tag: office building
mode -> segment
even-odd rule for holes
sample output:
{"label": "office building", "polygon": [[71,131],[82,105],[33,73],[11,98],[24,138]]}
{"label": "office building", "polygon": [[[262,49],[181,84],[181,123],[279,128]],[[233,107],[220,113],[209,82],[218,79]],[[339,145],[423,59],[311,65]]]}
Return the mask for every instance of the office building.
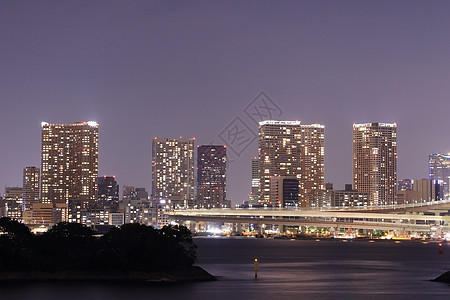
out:
{"label": "office building", "polygon": [[34,204],[39,202],[40,188],[40,169],[33,166],[23,168],[23,211],[30,210]]}
{"label": "office building", "polygon": [[345,190],[331,190],[331,206],[336,207],[364,207],[368,206],[368,193],[359,191],[353,189],[351,184],[345,184]]}
{"label": "office building", "polygon": [[139,187],[135,189],[136,199],[137,200],[143,201],[146,202],[149,200],[149,195],[146,189],[147,188]]}
{"label": "office building", "polygon": [[353,184],[355,189],[360,192],[368,193],[368,197],[369,205],[386,205],[395,204],[395,200],[397,187],[397,125],[394,123],[367,123],[363,124],[353,124]]}
{"label": "office building", "polygon": [[419,202],[420,203],[429,202],[438,200],[437,196],[439,193],[440,187],[434,180],[424,179],[415,179],[417,180],[413,180],[413,191],[417,193],[416,195],[417,199],[416,199],[415,203]]}
{"label": "office building", "polygon": [[118,186],[116,179],[115,181],[115,176],[100,176],[102,177],[98,177],[98,202],[103,206],[112,206],[117,205],[117,204],[119,200],[119,184]]}
{"label": "office building", "polygon": [[398,181],[398,191],[411,191],[412,189],[412,180],[410,179],[402,179]]}
{"label": "office building", "polygon": [[98,123],[91,121],[88,122],[78,122],[71,124],[50,124],[42,121],[42,144],[41,167],[41,197],[43,203],[68,203],[69,200],[81,200],[83,208],[93,204],[97,200],[98,178]]}
{"label": "office building", "polygon": [[5,194],[4,192],[1,202],[0,200],[1,206],[1,212],[2,216],[12,218],[10,219],[22,220],[23,198],[23,187],[7,187],[6,185],[5,190]]}
{"label": "office building", "polygon": [[412,190],[398,190],[396,194],[396,204],[407,204],[418,203],[419,201],[419,194],[418,192],[411,189]]}
{"label": "office building", "polygon": [[324,190],[320,190],[318,189],[313,191],[309,196],[308,194],[308,202],[307,206],[313,208],[327,208],[331,207],[331,201],[332,191],[326,189]]}
{"label": "office building", "polygon": [[147,225],[154,225],[152,219],[157,210],[151,207],[151,202],[146,199],[141,200],[132,200],[128,202],[122,202],[119,207],[119,211],[124,214],[124,219],[125,223],[137,223]]}
{"label": "office building", "polygon": [[109,225],[111,225],[119,227],[124,224],[124,214],[122,213],[110,213],[109,216]]}
{"label": "office building", "polygon": [[137,194],[135,190],[135,187],[133,186],[124,185],[122,191],[122,199],[124,202],[132,200],[137,200]]}
{"label": "office building", "polygon": [[152,142],[152,199],[156,204],[162,200],[174,207],[194,207],[194,188],[195,184],[194,177],[194,138],[169,139],[163,138],[154,138]]}
{"label": "office building", "polygon": [[270,201],[273,206],[286,208],[293,207],[298,207],[299,203],[299,181],[296,176],[274,176],[270,178],[270,190],[271,194]]}
{"label": "office building", "polygon": [[258,150],[259,158],[259,204],[276,205],[276,203],[272,203],[270,199],[270,183],[271,177],[280,176],[297,177],[299,184],[299,201],[301,206],[307,206],[309,196],[316,190],[324,189],[324,126],[319,124],[305,125],[301,125],[299,121],[264,121],[259,123],[259,146]]}
{"label": "office building", "polygon": [[197,147],[197,206],[203,208],[212,208],[229,207],[226,202],[226,146],[220,145],[203,145]]}
{"label": "office building", "polygon": [[441,154],[435,153],[429,154],[429,179],[437,182],[440,186],[440,191],[436,198],[441,199],[447,200],[450,196],[450,154],[448,155]]}
{"label": "office building", "polygon": [[32,218],[31,222],[26,222],[29,224],[35,224],[48,225],[54,223],[54,210],[53,203],[34,203],[32,209]]}

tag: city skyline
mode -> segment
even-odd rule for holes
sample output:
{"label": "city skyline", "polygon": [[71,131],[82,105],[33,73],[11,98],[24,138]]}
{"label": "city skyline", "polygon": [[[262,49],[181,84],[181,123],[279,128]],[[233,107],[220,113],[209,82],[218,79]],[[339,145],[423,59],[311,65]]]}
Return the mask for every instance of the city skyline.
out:
{"label": "city skyline", "polygon": [[[323,136],[324,134],[324,126],[320,124],[310,124],[306,125],[301,123],[301,121],[271,120],[267,120],[259,123],[261,128],[261,124],[265,125],[270,124],[286,123],[292,125],[298,124],[299,128],[304,128],[321,129],[322,139],[325,140]],[[75,122],[72,124],[50,124],[46,122],[41,122],[41,127],[53,126],[60,127],[68,126],[85,125],[90,127],[94,126],[97,131],[97,135],[96,139],[99,140],[98,134],[98,130],[99,124],[94,121],[84,121],[82,122]],[[156,141],[163,142],[178,142],[180,139],[183,143],[187,143],[195,141],[195,138],[184,138],[180,137],[179,139],[161,138],[153,137],[153,143]],[[241,204],[245,201],[249,200],[248,196],[252,194],[252,176],[247,182],[242,184],[247,186],[248,182],[248,189],[249,191],[246,198],[239,203],[233,203],[233,199],[226,198],[227,200],[231,200],[233,204]],[[354,122],[353,127],[353,136],[355,132],[355,126],[358,128],[364,125],[377,125],[378,123],[369,123],[355,124]],[[98,171],[98,178],[105,177],[117,177],[114,175],[100,174]],[[190,180],[196,182],[190,186],[197,186],[197,182],[198,178],[193,175]],[[194,155],[194,145],[192,142],[192,149],[190,149],[191,155],[197,157],[198,154],[197,151]],[[434,155],[446,157],[450,155],[442,154],[438,154],[434,152],[430,154],[429,158]],[[426,179],[432,176],[430,172],[427,176],[418,177],[415,179]],[[386,124],[390,126],[395,126],[395,129],[397,129],[397,123],[388,124],[390,123],[380,123],[381,125]],[[191,158],[192,167],[196,167],[198,169],[197,163],[194,164],[195,158]],[[196,147],[210,147],[214,145],[199,145]],[[397,183],[404,179],[397,176],[396,179]],[[153,145],[152,149],[150,156],[153,156],[155,146]],[[148,189],[147,186],[143,189],[147,189],[152,193],[153,188]],[[22,186],[19,184],[17,185],[9,185],[8,187]],[[252,158],[250,161],[251,165],[256,158]],[[192,201],[195,201],[196,197],[195,194],[192,198]],[[321,167],[321,168],[326,170],[326,165]],[[318,187],[319,190],[325,188],[324,186],[322,187]],[[322,152],[324,147],[323,146],[324,144],[322,140]],[[36,168],[35,166],[25,168]],[[128,185],[124,184],[121,186],[125,187]],[[335,182],[326,181],[332,184]],[[41,144],[42,148],[44,148],[44,144]],[[148,198],[152,201],[151,197]],[[97,149],[96,152],[100,152]],[[42,167],[42,161],[40,165]],[[193,174],[197,174],[194,171]],[[24,180],[23,176],[21,180]],[[323,185],[326,183],[323,181]],[[224,145],[225,147],[228,145]]]}
{"label": "city skyline", "polygon": [[[449,153],[450,145],[447,132],[450,124],[446,114],[450,107],[448,96],[450,34],[449,3],[437,0],[431,5],[423,1],[331,2],[287,2],[282,5],[275,3],[239,2],[213,3],[200,1],[188,3],[136,2],[134,6],[114,1],[90,3],[68,1],[57,5],[46,3],[0,3],[0,35],[4,41],[0,61],[2,67],[0,97],[2,101],[1,136],[6,146],[0,150],[0,183],[4,186],[21,186],[23,167],[40,165],[40,122],[67,123],[83,120],[96,120],[100,125],[99,175],[115,175],[120,186],[133,185],[151,189],[151,141],[154,135],[171,138],[195,136],[197,145],[223,144],[224,132],[236,118],[257,134],[257,124],[248,109],[261,92],[265,92],[278,109],[273,119],[300,120],[302,124],[321,123],[327,128],[325,147],[325,182],[333,182],[337,189],[352,181],[352,124],[367,122],[398,122],[398,178],[428,178],[428,155],[433,152]],[[251,181],[251,159],[257,155],[257,143],[254,139],[246,148],[228,151],[227,197],[235,204],[247,199]]]}

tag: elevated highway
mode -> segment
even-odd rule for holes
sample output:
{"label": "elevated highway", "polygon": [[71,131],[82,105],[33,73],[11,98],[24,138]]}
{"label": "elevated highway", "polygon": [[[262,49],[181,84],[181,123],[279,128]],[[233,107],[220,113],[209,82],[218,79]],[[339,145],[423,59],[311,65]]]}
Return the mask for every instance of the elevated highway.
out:
{"label": "elevated highway", "polygon": [[375,229],[413,231],[428,232],[432,226],[438,226],[444,231],[450,231],[449,223],[450,219],[448,212],[450,208],[450,201],[440,201],[438,202],[367,208],[360,209],[350,208],[306,209],[299,209],[263,208],[256,209],[252,208],[245,209],[241,208],[235,209],[196,209],[176,210],[169,213],[169,218],[176,221],[212,222],[235,223],[249,223],[261,225],[264,224],[290,225],[297,226],[313,226],[331,228],[342,228]]}

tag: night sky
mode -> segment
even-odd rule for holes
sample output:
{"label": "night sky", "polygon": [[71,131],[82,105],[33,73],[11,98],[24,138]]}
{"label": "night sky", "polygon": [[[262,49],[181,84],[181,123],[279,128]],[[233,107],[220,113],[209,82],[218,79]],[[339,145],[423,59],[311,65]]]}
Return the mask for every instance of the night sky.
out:
{"label": "night sky", "polygon": [[[116,175],[119,184],[151,188],[151,141],[153,137],[196,137],[196,144],[222,144],[227,132],[235,126],[246,128],[249,139],[257,130],[257,125],[247,113],[260,93],[264,92],[278,108],[276,120],[300,120],[303,124],[320,123],[326,125],[326,180],[341,188],[352,181],[352,123],[379,122],[398,122],[398,178],[424,178],[428,177],[427,162],[429,152],[450,152],[450,1],[145,1],[19,1],[1,0],[0,5],[0,86],[1,112],[0,182],[2,194],[5,186],[22,186],[22,168],[29,166],[40,166],[41,122],[60,123],[94,120],[100,124],[99,175]],[[232,148],[238,153],[229,150],[228,197],[235,204],[243,201],[250,190],[250,159],[257,154],[257,140],[233,140]]]}

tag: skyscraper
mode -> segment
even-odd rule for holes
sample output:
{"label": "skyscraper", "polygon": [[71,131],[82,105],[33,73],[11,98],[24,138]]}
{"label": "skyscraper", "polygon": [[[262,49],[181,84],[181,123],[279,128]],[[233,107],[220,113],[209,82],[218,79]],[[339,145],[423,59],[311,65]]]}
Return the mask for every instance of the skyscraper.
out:
{"label": "skyscraper", "polygon": [[210,208],[228,206],[226,202],[226,146],[207,145],[203,145],[197,147],[197,203],[199,207]]}
{"label": "skyscraper", "polygon": [[258,204],[259,194],[259,184],[260,180],[259,171],[259,159],[256,157],[251,160],[251,192],[248,198],[248,204],[251,205],[256,205]]}
{"label": "skyscraper", "polygon": [[40,169],[31,165],[30,167],[24,168],[23,173],[23,211],[30,210],[34,204],[39,202],[40,184]]}
{"label": "skyscraper", "polygon": [[81,201],[82,205],[85,207],[95,202],[97,198],[98,162],[98,123],[91,121],[87,122],[78,122],[71,124],[50,124],[42,121],[42,144],[41,167],[41,197],[43,203],[67,203],[71,200]]}
{"label": "skyscraper", "polygon": [[434,153],[429,154],[429,179],[436,182],[440,185],[440,189],[437,197],[440,199],[448,199],[450,196],[450,153],[449,155]]}
{"label": "skyscraper", "polygon": [[394,123],[366,123],[364,124],[353,124],[353,184],[355,189],[360,192],[364,192],[368,193],[368,197],[369,205],[382,205],[395,204],[395,199],[397,187],[397,125]]}
{"label": "skyscraper", "polygon": [[309,198],[313,191],[324,188],[324,126],[319,124],[305,125],[300,125],[300,121],[274,121],[270,120],[259,123],[259,174],[260,178],[259,187],[259,204],[268,204],[275,205],[275,203],[271,203],[270,197],[271,193],[270,188],[271,177],[280,176],[296,177],[299,182],[299,197],[301,206],[306,206]]}
{"label": "skyscraper", "polygon": [[164,201],[170,202],[172,206],[190,207],[194,205],[194,138],[167,139],[165,138],[154,138],[152,142],[152,200],[157,202]]}

